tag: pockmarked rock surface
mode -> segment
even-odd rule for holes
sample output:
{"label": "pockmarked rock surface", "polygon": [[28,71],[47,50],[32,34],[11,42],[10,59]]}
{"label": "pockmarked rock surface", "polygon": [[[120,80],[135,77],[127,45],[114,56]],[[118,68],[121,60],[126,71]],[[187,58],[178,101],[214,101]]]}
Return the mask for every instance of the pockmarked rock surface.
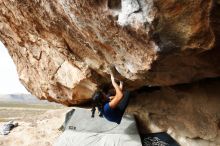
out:
{"label": "pockmarked rock surface", "polygon": [[190,84],[186,84],[167,87],[155,88],[151,88],[139,90],[137,96],[131,98],[130,103],[127,109],[127,112],[135,114],[140,128],[139,129],[141,133],[156,132],[161,132],[165,131],[171,135],[175,139],[176,139],[181,146],[220,146],[220,100],[219,96],[220,86],[220,79],[211,79]]}
{"label": "pockmarked rock surface", "polygon": [[117,77],[124,81],[125,85],[131,89],[138,88],[145,85],[158,86],[165,86],[186,83],[208,77],[216,77],[220,75],[220,68],[218,64],[220,60],[219,43],[220,6],[218,1],[210,0],[203,1],[199,0],[187,0],[183,1],[173,0],[166,0],[162,1],[156,0],[75,0],[0,0],[0,39],[8,49],[16,65],[20,80],[29,91],[41,99],[45,99],[69,105],[79,104],[88,101],[93,92],[101,85],[110,83],[109,74],[112,66]]}

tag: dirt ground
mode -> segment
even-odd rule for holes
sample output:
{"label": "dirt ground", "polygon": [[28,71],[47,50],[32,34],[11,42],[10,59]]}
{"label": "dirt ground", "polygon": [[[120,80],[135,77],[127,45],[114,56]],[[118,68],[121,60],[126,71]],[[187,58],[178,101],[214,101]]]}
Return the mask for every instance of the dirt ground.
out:
{"label": "dirt ground", "polygon": [[64,107],[59,109],[41,109],[43,110],[34,109],[28,108],[30,109],[20,108],[6,109],[1,107],[0,110],[0,116],[1,118],[0,125],[4,124],[6,120],[13,119],[14,116],[14,122],[18,122],[19,126],[13,129],[10,134],[5,136],[1,135],[0,136],[0,146],[52,146],[57,137],[62,133],[58,130],[61,125],[63,124],[65,118],[65,114],[72,108],[68,108]]}

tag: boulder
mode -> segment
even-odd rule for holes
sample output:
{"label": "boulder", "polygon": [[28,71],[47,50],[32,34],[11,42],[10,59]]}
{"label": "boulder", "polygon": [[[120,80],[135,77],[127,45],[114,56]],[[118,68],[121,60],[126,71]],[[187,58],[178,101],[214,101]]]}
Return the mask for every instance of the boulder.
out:
{"label": "boulder", "polygon": [[163,1],[155,0],[64,0],[8,0],[6,1],[0,0],[0,39],[8,49],[16,65],[20,80],[29,91],[41,99],[58,102],[67,105],[73,105],[87,102],[96,89],[105,84],[110,84],[109,72],[113,69],[117,78],[123,81],[128,89],[136,89],[146,85],[151,86],[168,86],[183,83],[189,83],[193,81],[209,77],[218,77],[220,74],[220,68],[218,64],[220,59],[219,47],[219,12],[220,8],[218,1],[210,0],[203,1],[199,0],[187,0],[183,1],[173,0],[167,0]]}
{"label": "boulder", "polygon": [[138,125],[140,133],[162,132],[166,131],[183,146],[216,146],[220,145],[220,100],[219,96],[220,86],[220,79],[207,79],[202,81],[189,84],[185,84],[166,87],[162,87],[148,88],[150,87],[143,88],[137,91],[136,95],[131,98],[130,103],[127,109],[127,112],[132,113],[137,116]]}

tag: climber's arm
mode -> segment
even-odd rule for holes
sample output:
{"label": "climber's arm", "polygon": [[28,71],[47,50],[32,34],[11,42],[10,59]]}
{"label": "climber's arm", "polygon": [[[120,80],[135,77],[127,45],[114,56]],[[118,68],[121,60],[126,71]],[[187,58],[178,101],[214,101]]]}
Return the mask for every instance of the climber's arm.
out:
{"label": "climber's arm", "polygon": [[111,78],[112,84],[114,87],[116,91],[116,95],[115,96],[111,96],[110,99],[112,99],[109,103],[110,108],[114,109],[116,106],[117,108],[117,106],[123,97],[123,93],[121,89],[115,81],[114,78],[114,77],[111,73]]}

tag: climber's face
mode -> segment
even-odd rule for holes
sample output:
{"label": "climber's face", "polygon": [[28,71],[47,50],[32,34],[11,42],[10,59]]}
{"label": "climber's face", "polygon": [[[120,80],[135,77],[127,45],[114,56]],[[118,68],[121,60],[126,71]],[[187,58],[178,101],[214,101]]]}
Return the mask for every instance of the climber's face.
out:
{"label": "climber's face", "polygon": [[101,97],[102,98],[102,102],[104,102],[108,101],[108,100],[107,96],[103,93]]}

